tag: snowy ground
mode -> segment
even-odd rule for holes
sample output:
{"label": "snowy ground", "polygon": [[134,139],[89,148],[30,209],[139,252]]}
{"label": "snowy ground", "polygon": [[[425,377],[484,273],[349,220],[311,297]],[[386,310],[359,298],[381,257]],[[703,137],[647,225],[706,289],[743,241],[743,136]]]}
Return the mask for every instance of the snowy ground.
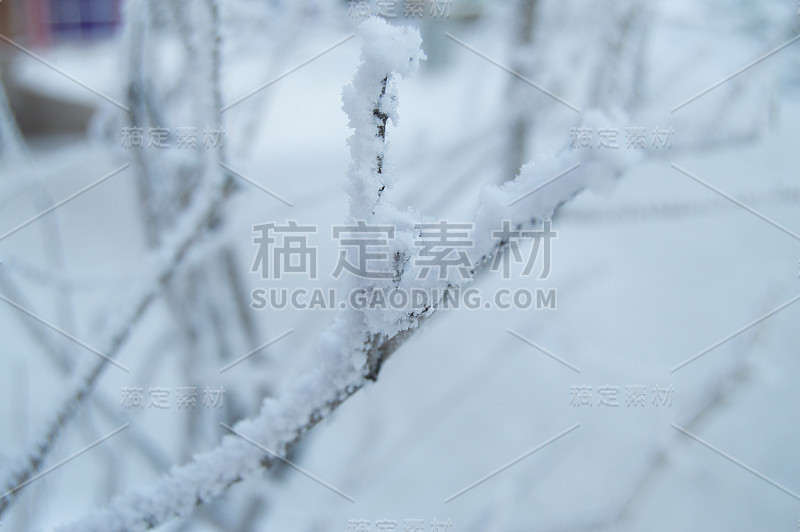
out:
{"label": "snowy ground", "polygon": [[[800,359],[800,305],[791,305],[687,365],[675,367],[798,295],[800,242],[800,200],[797,87],[785,72],[798,66],[799,43],[672,114],[669,110],[784,41],[761,38],[688,2],[660,2],[646,55],[648,99],[635,125],[674,127],[673,149],[646,152],[643,160],[606,191],[583,193],[554,219],[553,273],[546,281],[485,275],[477,282],[481,291],[540,286],[557,288],[558,309],[447,311],[437,315],[388,361],[377,383],[360,392],[307,436],[296,459],[303,468],[356,499],[354,504],[289,468],[275,481],[268,474],[235,486],[211,507],[224,514],[254,492],[267,491],[269,503],[258,530],[347,530],[354,520],[394,520],[401,531],[404,520],[449,521],[453,530],[797,530],[800,518],[800,459],[797,454]],[[347,120],[341,109],[341,88],[349,82],[358,60],[358,43],[352,40],[270,87],[255,136],[230,139],[232,167],[293,203],[291,208],[247,184],[228,207],[225,227],[245,269],[253,262],[252,225],[272,221],[314,223],[324,232],[346,218]],[[392,192],[395,203],[442,219],[470,220],[482,186],[497,181],[498,115],[509,74],[439,35],[427,68],[401,86],[400,125],[388,128],[398,186]],[[125,171],[58,210],[66,254],[65,279],[73,280],[76,323],[62,326],[90,345],[116,307],[125,304],[126,286],[142,270],[145,250],[131,171]],[[133,452],[117,454],[101,446],[39,480],[6,517],[9,525],[46,529],[77,518],[129,486],[146,485],[162,475]],[[64,381],[9,306],[0,304],[3,343],[0,379],[0,463],[25,447],[51,411]],[[161,444],[173,464],[185,461],[181,410],[132,412],[119,407],[120,390],[128,385],[182,387],[180,370],[170,360],[170,337],[159,326],[167,311],[159,304],[149,313],[117,360],[133,369],[131,375],[108,370],[99,389],[119,413]],[[295,332],[259,355],[267,363],[209,375],[203,386],[252,389],[261,379],[280,390],[312,364],[318,334],[333,318],[331,311],[258,311],[259,335],[265,341],[292,327]],[[63,198],[125,163],[129,154],[91,139],[34,151],[31,166],[4,171],[7,183],[36,171],[54,198]],[[1,266],[43,318],[59,323],[53,287],[36,280],[36,269],[49,270],[51,259],[35,224],[0,242]],[[536,147],[546,152],[568,145],[578,117],[531,89],[537,105],[550,105],[548,121],[536,129]],[[273,76],[342,38],[344,30],[300,34],[290,56],[271,69]],[[504,56],[496,33],[479,33],[453,23],[445,28],[494,58]],[[25,199],[2,197],[0,233],[39,212]],[[48,463],[53,464],[89,443],[92,430],[68,431]],[[446,498],[579,423],[579,427],[448,503]],[[337,245],[319,238],[321,286],[331,285]],[[738,199],[787,230],[783,231],[678,171],[673,164]],[[698,149],[693,146],[716,135],[745,136],[758,124],[758,138]],[[229,101],[271,75],[255,73],[224,88]],[[63,67],[114,92],[113,82],[66,59]],[[95,426],[96,439],[115,428],[87,410],[78,425]],[[580,374],[509,334],[509,328],[580,369]],[[626,388],[646,385],[646,405],[626,407]],[[598,406],[601,387],[616,387],[620,407]],[[592,387],[592,406],[576,404],[574,387]],[[582,106],[586,88],[569,86],[564,97]],[[54,73],[21,66],[23,79],[45,79]],[[655,405],[653,387],[670,389],[669,405]],[[210,449],[224,434],[222,429],[192,449]],[[241,121],[248,111],[243,104],[225,119]],[[250,289],[263,285],[258,276],[244,271]],[[146,374],[153,357],[164,358],[153,375]],[[741,462],[737,465],[696,440],[692,436]]]}

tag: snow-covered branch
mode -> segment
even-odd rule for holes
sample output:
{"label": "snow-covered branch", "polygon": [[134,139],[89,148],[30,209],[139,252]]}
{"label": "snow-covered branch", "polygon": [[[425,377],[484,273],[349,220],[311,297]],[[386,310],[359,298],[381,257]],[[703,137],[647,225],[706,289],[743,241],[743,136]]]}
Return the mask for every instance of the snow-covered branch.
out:
{"label": "snow-covered branch", "polygon": [[[567,151],[547,161],[525,166],[515,180],[501,187],[488,187],[482,194],[473,232],[472,268],[466,278],[457,276],[429,281],[418,279],[418,270],[413,266],[415,223],[424,218],[413,212],[399,212],[386,201],[385,195],[392,183],[385,164],[387,120],[397,121],[397,81],[412,74],[422,55],[420,35],[414,30],[392,26],[375,17],[361,24],[362,61],[352,84],[344,90],[344,108],[355,132],[349,141],[352,156],[347,187],[351,202],[350,221],[394,226],[396,235],[383,264],[386,279],[349,280],[362,289],[385,292],[404,287],[442,288],[457,291],[473,280],[491,259],[506,248],[507,243],[493,234],[503,220],[510,220],[515,227],[524,227],[551,216],[555,210],[588,186],[621,173],[629,162],[623,157],[600,159],[584,152]],[[175,468],[155,484],[124,495],[80,521],[64,527],[63,531],[133,531],[151,529],[173,518],[190,514],[197,505],[209,502],[232,485],[276,463],[277,459],[238,435],[242,435],[279,455],[284,455],[302,436],[378,375],[383,364],[436,309],[438,301],[410,312],[348,309],[340,313],[331,327],[321,335],[317,347],[318,364],[290,386],[280,399],[266,399],[257,417],[239,422],[216,450],[196,455],[189,464]]]}

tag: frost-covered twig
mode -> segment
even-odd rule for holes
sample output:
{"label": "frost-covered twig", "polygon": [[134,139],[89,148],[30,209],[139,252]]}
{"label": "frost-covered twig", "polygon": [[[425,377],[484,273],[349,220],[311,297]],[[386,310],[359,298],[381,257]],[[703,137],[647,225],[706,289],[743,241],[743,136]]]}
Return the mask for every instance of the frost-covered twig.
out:
{"label": "frost-covered twig", "polygon": [[[169,230],[159,235],[160,248],[153,259],[153,273],[148,275],[139,292],[132,295],[133,303],[117,322],[109,327],[111,332],[101,344],[100,351],[110,358],[115,357],[146,310],[172,278],[191,247],[217,222],[220,208],[225,199],[232,191],[232,178],[217,171],[211,171],[212,178],[201,183],[181,217],[173,222]],[[68,423],[72,420],[79,406],[89,397],[106,366],[104,360],[94,360],[84,364],[77,370],[50,421],[35,439],[35,444],[23,457],[14,461],[16,468],[0,484],[4,496],[0,501],[0,516],[7,510],[18,493],[17,487],[31,478],[39,469]],[[145,99],[148,93],[144,85],[142,72],[134,68],[136,77],[141,83],[131,85],[132,100],[141,104],[138,108],[142,114],[153,113],[153,105]],[[134,20],[140,20],[137,15],[147,17],[147,11],[133,13]],[[219,98],[217,94],[215,100],[211,102],[215,110],[219,109]],[[212,40],[212,47],[218,46],[218,41]],[[211,168],[218,169],[218,165],[206,165]],[[140,115],[136,115],[136,120],[142,119]]]}
{"label": "frost-covered twig", "polygon": [[[127,7],[126,39],[129,56],[128,81],[128,125],[140,131],[155,127],[176,135],[180,148],[181,128],[169,129],[171,123],[193,124],[183,132],[202,132],[205,149],[187,150],[132,149],[139,193],[139,204],[148,245],[151,249],[159,246],[164,233],[171,229],[206,181],[213,180],[224,171],[220,164],[224,160],[225,146],[222,118],[221,69],[222,41],[220,1],[212,0],[188,3],[171,1],[163,5],[153,0],[132,0]],[[257,337],[234,251],[228,243],[207,248],[202,261],[192,263],[164,287],[163,294],[171,319],[169,326],[180,347],[176,352],[185,382],[200,382],[208,367],[256,342]],[[167,79],[158,75],[163,57],[157,52],[176,32],[184,51],[182,77]],[[184,418],[182,448],[188,460],[191,446],[216,431],[208,417],[191,413]],[[158,28],[158,17],[166,14],[173,23],[172,27]],[[169,85],[179,79],[180,93],[171,93]],[[221,220],[211,219],[209,230]],[[220,241],[221,231],[213,235]]]}
{"label": "frost-covered twig", "polygon": [[[30,154],[11,110],[2,81],[0,79],[0,162],[9,166],[29,167],[30,161]],[[61,231],[56,215],[45,217],[40,221],[42,238],[49,261],[56,269],[65,270],[65,254]],[[24,181],[25,185],[19,192],[29,194],[37,211],[44,212],[53,207],[54,202],[49,192],[42,182],[40,173],[36,171],[26,174]],[[65,325],[74,325],[74,316],[71,296],[67,294],[59,294],[55,299],[60,318]]]}
{"label": "frost-covered twig", "polygon": [[[396,252],[385,261],[385,269],[398,275],[367,287],[375,291],[415,285],[417,272],[411,266],[412,250],[409,244],[417,214],[398,212],[383,200],[389,184],[385,165],[385,123],[383,115],[396,121],[397,77],[410,75],[421,56],[419,34],[413,30],[393,27],[373,17],[359,27],[364,43],[361,63],[352,85],[345,90],[344,103],[355,131],[349,142],[352,155],[348,186],[351,202],[351,221],[367,220],[371,223],[393,223],[397,228]],[[437,302],[405,314],[349,310],[342,312],[330,329],[320,336],[317,351],[319,361],[313,370],[298,379],[279,400],[266,399],[258,417],[238,423],[234,430],[281,456],[317,424],[378,375],[382,365],[435,310]],[[209,502],[235,483],[277,463],[276,459],[238,436],[227,435],[218,448],[195,456],[191,463],[174,469],[154,485],[124,495],[82,520],[62,528],[66,531],[134,531],[154,528],[171,519],[189,514],[197,505]],[[475,266],[468,279],[439,279],[433,284],[457,291],[467,283],[508,243],[494,237],[492,231],[505,218],[519,228],[552,215],[553,211],[592,183],[594,175],[611,175],[622,171],[624,161],[589,159],[579,152],[568,151],[546,163],[526,166],[514,181],[501,188],[489,188],[483,193],[473,235]],[[554,182],[552,176],[574,166],[573,170]]]}
{"label": "frost-covered twig", "polygon": [[[186,69],[180,85],[185,90],[188,81],[194,90],[177,94],[170,100],[170,91],[158,73],[160,55],[155,52],[161,44],[154,19],[158,13],[159,3],[152,0],[134,0],[127,6],[128,22],[126,29],[129,57],[128,89],[129,125],[137,128],[158,127],[169,131],[170,120],[194,125],[196,130],[202,130],[205,144],[207,135],[214,135],[213,146],[189,152],[148,149],[133,150],[139,190],[139,202],[150,247],[157,247],[164,232],[171,229],[197,191],[201,182],[212,179],[223,171],[219,165],[225,158],[224,130],[222,121],[221,68],[222,42],[221,14],[218,0],[206,0],[185,5],[170,1],[166,6],[184,48]],[[233,251],[229,246],[221,246],[200,266],[191,268],[165,290],[165,298],[183,339],[188,367],[196,369],[200,351],[213,352],[213,345],[219,346],[215,354],[221,356],[240,349],[237,332],[248,342],[254,344],[256,334]],[[206,326],[218,322],[213,317],[216,313],[235,318],[235,326],[218,328]],[[211,287],[218,292],[206,298],[198,297],[208,292]],[[178,11],[183,19],[175,21]],[[214,270],[206,267],[212,262]]]}
{"label": "frost-covered twig", "polygon": [[[150,11],[151,3],[147,0],[132,0],[126,7],[127,23],[125,27],[128,58],[128,76],[126,88],[127,120],[129,128],[167,127],[163,116],[160,116],[153,101],[154,95],[147,74],[145,60],[149,43],[152,15]],[[156,175],[153,162],[142,149],[134,149],[132,154],[139,197],[139,205],[142,210],[146,240],[150,247],[157,247],[159,243],[160,233],[164,225],[163,219],[164,215],[157,200],[157,192],[160,176]]]}
{"label": "frost-covered twig", "polygon": [[603,8],[602,31],[598,45],[599,54],[595,62],[587,97],[593,107],[605,110],[620,108],[633,112],[640,102],[643,82],[644,55],[647,48],[648,26],[652,13],[647,4],[630,0],[623,0]]}
{"label": "frost-covered twig", "polygon": [[[210,221],[217,217],[220,209],[230,190],[228,183],[231,177],[227,176],[219,182],[209,183],[207,192],[198,194],[199,200],[190,208],[177,228],[165,240],[160,253],[151,257],[152,269],[129,299],[133,302],[115,323],[109,326],[110,332],[98,349],[110,358],[114,358],[126,342],[135,326],[153,301],[158,297],[161,287],[169,281],[192,247],[207,230]],[[81,365],[67,386],[67,391],[48,424],[35,440],[35,445],[22,457],[14,461],[18,468],[0,483],[2,492],[14,491],[0,500],[0,517],[19,493],[15,488],[32,477],[36,473],[58,438],[79,407],[92,392],[98,380],[108,365],[104,359],[94,359]]]}
{"label": "frost-covered twig", "polygon": [[[213,227],[219,223],[221,205],[234,189],[232,179],[220,169],[220,150],[204,150],[205,164],[199,164],[207,178],[201,179],[184,205],[172,219],[169,227],[157,226],[159,247],[150,260],[150,268],[138,287],[131,291],[127,300],[134,302],[108,326],[110,332],[99,345],[99,351],[113,359],[120,351],[140,319],[153,301],[169,288],[170,282],[190,250]],[[93,360],[80,364],[50,421],[34,440],[35,444],[21,457],[13,461],[15,468],[0,484],[4,496],[0,500],[0,516],[9,507],[19,492],[18,487],[30,479],[38,471],[59,437],[84,401],[91,395],[106,366],[105,360]],[[209,126],[221,128],[219,113],[221,102],[219,91],[219,15],[216,0],[209,0],[204,4],[208,9],[208,41],[210,62],[206,71],[211,79],[205,85],[210,93],[205,103],[210,112],[204,118]],[[133,124],[146,124],[137,120],[153,119],[153,107],[143,73],[136,67],[134,77],[139,80],[131,85],[132,101],[137,102],[137,113],[132,116]],[[136,20],[138,15],[148,17],[146,10],[132,16]],[[223,267],[230,266],[222,256]]]}
{"label": "frost-covered twig", "polygon": [[[22,325],[29,331],[30,335],[52,359],[57,368],[67,376],[73,369],[73,363],[80,355],[53,338],[53,333],[40,323],[18,313]],[[159,444],[135,426],[131,426],[128,432],[129,437],[145,458],[149,460],[154,467],[159,470],[167,467],[169,462],[166,453]],[[113,405],[116,401],[98,391],[90,395],[93,406],[115,426],[120,426],[127,421]],[[0,289],[8,297],[25,308],[31,309],[31,305],[6,275],[0,274]]]}

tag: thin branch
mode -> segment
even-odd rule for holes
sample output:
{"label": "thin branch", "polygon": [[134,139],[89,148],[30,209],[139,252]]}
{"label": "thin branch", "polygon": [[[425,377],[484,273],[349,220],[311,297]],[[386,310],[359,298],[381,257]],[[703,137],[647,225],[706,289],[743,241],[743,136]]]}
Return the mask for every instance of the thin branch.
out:
{"label": "thin branch", "polygon": [[[141,290],[132,298],[134,302],[101,345],[106,346],[102,351],[109,357],[115,357],[125,344],[135,326],[152,303],[157,299],[161,287],[168,283],[194,244],[198,242],[206,231],[211,220],[216,218],[221,207],[228,195],[230,176],[225,176],[222,184],[208,185],[213,189],[207,194],[199,195],[206,200],[198,202],[186,214],[183,222],[165,243],[162,250],[152,258],[155,272],[147,277]],[[37,444],[23,457],[13,462],[22,465],[1,483],[5,492],[31,478],[39,469],[60,435],[75,415],[79,408],[92,392],[108,364],[103,360],[91,362],[85,369],[79,370],[68,386],[68,390],[48,424],[36,440]],[[0,499],[0,517],[8,509],[18,492]]]}
{"label": "thin branch", "polygon": [[[73,361],[77,358],[70,346],[73,344],[60,343],[54,338],[52,332],[36,321],[24,318],[23,314],[15,313],[23,327],[28,330],[32,339],[40,345],[45,354],[50,356],[54,364],[62,374],[69,375],[75,367]],[[135,426],[131,426],[128,432],[133,444],[152,465],[156,470],[162,470],[169,466],[167,453],[145,433],[140,430]],[[93,407],[97,408],[101,414],[115,426],[123,425],[126,420],[112,405],[116,402],[98,389],[90,397]],[[26,301],[25,297],[8,278],[8,276],[0,274],[0,289],[12,299],[27,308],[32,308],[30,303]]]}

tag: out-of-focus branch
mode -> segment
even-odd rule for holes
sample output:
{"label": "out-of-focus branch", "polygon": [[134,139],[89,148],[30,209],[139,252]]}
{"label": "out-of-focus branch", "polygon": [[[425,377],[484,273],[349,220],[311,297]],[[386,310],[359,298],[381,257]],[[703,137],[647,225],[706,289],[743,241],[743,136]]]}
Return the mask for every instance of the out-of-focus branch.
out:
{"label": "out-of-focus branch", "polygon": [[[21,318],[20,322],[29,332],[31,338],[39,344],[45,353],[51,357],[54,364],[63,374],[68,375],[74,368],[74,361],[79,357],[80,353],[71,352],[68,348],[54,339],[52,333],[39,323],[20,314],[16,314]],[[158,470],[163,470],[169,466],[169,459],[167,453],[154,441],[150,437],[132,425],[128,431],[128,435],[134,445],[151,464]],[[111,406],[117,402],[97,390],[90,398],[92,406],[96,407],[103,416],[116,426],[120,426],[127,421],[118,411]],[[0,274],[0,289],[5,295],[25,308],[32,308],[23,295],[9,279],[7,275]]]}
{"label": "out-of-focus branch", "polygon": [[0,78],[0,162],[11,163],[26,159],[28,155],[27,147],[20,132],[15,118],[10,107],[2,80]]}
{"label": "out-of-focus branch", "polygon": [[[228,183],[231,179],[227,174],[220,182],[210,183],[198,195],[198,199],[188,211],[179,225],[165,240],[161,249],[150,257],[152,267],[136,292],[129,298],[133,302],[116,322],[109,327],[110,331],[99,348],[107,357],[114,358],[125,344],[136,325],[149,307],[157,298],[162,287],[168,283],[193,246],[200,240],[207,230],[210,221],[216,218],[230,190]],[[47,426],[41,432],[26,455],[14,461],[18,466],[9,477],[0,483],[3,493],[14,490],[0,500],[0,516],[7,510],[19,492],[16,488],[36,474],[58,438],[84,401],[91,395],[99,378],[108,366],[105,359],[93,359],[78,370],[67,387],[67,391]]]}

